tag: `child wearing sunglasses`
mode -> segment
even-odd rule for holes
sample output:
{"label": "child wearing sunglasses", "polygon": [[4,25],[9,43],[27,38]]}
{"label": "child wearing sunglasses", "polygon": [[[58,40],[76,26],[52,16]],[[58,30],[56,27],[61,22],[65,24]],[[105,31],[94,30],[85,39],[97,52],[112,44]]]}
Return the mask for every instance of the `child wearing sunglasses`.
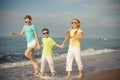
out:
{"label": "child wearing sunglasses", "polygon": [[81,61],[80,52],[80,39],[84,38],[83,37],[83,31],[79,28],[80,26],[80,21],[79,20],[75,18],[74,20],[73,18],[71,25],[72,23],[72,27],[67,31],[66,36],[62,44],[63,47],[67,40],[70,40],[69,47],[66,60],[66,68],[67,74],[66,79],[70,78],[71,77],[72,65],[72,64],[74,57],[78,66],[79,73],[78,77],[81,78],[83,76],[82,72],[83,66]]}
{"label": "child wearing sunglasses", "polygon": [[46,62],[47,61],[48,62],[51,73],[51,75],[49,76],[54,77],[55,75],[55,73],[53,61],[52,55],[53,57],[53,46],[56,46],[60,48],[63,48],[62,45],[57,44],[50,36],[49,38],[49,30],[46,28],[45,27],[42,31],[43,36],[42,41],[41,47],[43,47],[42,53],[41,64],[41,73],[40,77],[43,77],[44,75],[44,70]]}
{"label": "child wearing sunglasses", "polygon": [[11,32],[10,35],[19,37],[23,36],[24,32],[26,36],[27,45],[27,49],[25,51],[24,55],[29,59],[30,59],[33,65],[35,71],[34,75],[37,75],[39,71],[38,68],[38,63],[34,58],[33,53],[34,55],[34,47],[35,49],[36,45],[39,50],[40,48],[39,44],[40,45],[39,43],[38,36],[36,28],[36,26],[31,23],[32,17],[30,15],[26,15],[24,19],[25,23],[25,26],[24,24],[23,28],[20,33],[16,34],[18,33]]}

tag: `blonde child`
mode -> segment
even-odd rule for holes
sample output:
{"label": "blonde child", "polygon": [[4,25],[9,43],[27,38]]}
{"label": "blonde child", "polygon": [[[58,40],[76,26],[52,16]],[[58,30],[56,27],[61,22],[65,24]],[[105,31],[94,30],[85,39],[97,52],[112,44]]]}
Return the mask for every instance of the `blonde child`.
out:
{"label": "blonde child", "polygon": [[33,18],[29,15],[27,15],[24,17],[25,25],[24,24],[23,28],[20,33],[16,34],[18,33],[10,32],[10,35],[19,37],[23,36],[24,32],[26,34],[27,48],[25,51],[24,55],[29,59],[31,60],[35,71],[35,73],[33,74],[37,75],[39,71],[38,70],[38,63],[34,58],[33,53],[34,55],[34,49],[37,45],[38,50],[40,48],[39,43],[38,36],[36,28],[36,26],[31,23],[32,19]]}
{"label": "blonde child", "polygon": [[73,19],[71,25],[72,23],[72,27],[67,31],[66,36],[62,44],[63,47],[67,40],[70,40],[68,52],[66,60],[66,68],[67,74],[66,79],[70,78],[71,77],[72,65],[72,64],[74,57],[78,66],[79,73],[78,77],[81,78],[83,76],[82,72],[83,66],[81,61],[80,52],[80,39],[84,38],[83,37],[83,33],[79,26],[80,26],[80,21],[77,19],[75,18]]}
{"label": "blonde child", "polygon": [[46,62],[47,61],[48,62],[51,73],[51,77],[54,77],[55,76],[55,72],[54,67],[52,55],[53,55],[53,50],[52,50],[54,45],[55,46],[56,46],[60,48],[64,48],[62,46],[58,44],[50,37],[49,36],[49,30],[46,28],[45,27],[42,31],[43,36],[42,40],[42,44],[41,47],[43,47],[42,55],[41,62],[41,75],[39,76],[43,77],[44,75],[44,70]]}

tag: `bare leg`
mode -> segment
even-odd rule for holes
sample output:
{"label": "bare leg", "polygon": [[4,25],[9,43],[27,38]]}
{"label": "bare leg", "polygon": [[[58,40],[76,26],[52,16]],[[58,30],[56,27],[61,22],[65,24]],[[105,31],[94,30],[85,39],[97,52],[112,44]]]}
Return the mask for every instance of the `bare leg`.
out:
{"label": "bare leg", "polygon": [[32,62],[35,72],[36,75],[38,72],[38,63],[34,58],[33,53],[34,49],[32,48],[27,48],[25,52],[25,56],[32,61]]}
{"label": "bare leg", "polygon": [[67,71],[67,74],[66,79],[69,79],[71,76],[71,71]]}

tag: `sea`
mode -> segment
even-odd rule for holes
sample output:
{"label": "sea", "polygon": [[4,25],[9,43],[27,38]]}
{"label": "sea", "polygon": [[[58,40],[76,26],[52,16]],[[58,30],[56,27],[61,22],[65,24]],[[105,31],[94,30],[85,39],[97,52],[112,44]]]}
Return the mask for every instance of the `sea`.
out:
{"label": "sea", "polygon": [[[26,38],[24,37],[0,37],[0,68],[10,68],[14,67],[28,65],[32,63],[24,56],[24,52],[25,52],[27,46],[26,42]],[[111,52],[116,50],[120,50],[120,39],[113,39],[101,38],[95,39],[85,38],[80,41],[81,43],[81,55],[84,56],[94,55],[99,54]],[[54,55],[55,56],[59,57],[57,58],[62,58],[58,56],[65,55],[66,55],[68,50],[69,45],[69,41],[67,41],[66,45],[65,43],[65,48],[63,49],[57,48],[59,47],[53,47]],[[42,49],[39,50],[35,49],[34,52],[34,56],[39,62],[41,57],[42,51]],[[61,44],[64,39],[65,38],[59,38],[53,37],[53,39],[57,42],[55,43]],[[39,40],[39,41],[41,45],[41,36]]]}

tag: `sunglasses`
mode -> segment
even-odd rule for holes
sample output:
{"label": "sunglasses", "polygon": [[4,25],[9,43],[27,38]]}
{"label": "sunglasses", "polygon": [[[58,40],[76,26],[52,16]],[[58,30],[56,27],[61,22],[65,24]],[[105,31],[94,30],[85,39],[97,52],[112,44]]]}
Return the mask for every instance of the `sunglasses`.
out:
{"label": "sunglasses", "polygon": [[71,22],[71,24],[78,24],[78,22]]}
{"label": "sunglasses", "polygon": [[50,33],[48,32],[43,32],[43,35],[48,34]]}
{"label": "sunglasses", "polygon": [[25,23],[31,23],[31,21],[25,21]]}

